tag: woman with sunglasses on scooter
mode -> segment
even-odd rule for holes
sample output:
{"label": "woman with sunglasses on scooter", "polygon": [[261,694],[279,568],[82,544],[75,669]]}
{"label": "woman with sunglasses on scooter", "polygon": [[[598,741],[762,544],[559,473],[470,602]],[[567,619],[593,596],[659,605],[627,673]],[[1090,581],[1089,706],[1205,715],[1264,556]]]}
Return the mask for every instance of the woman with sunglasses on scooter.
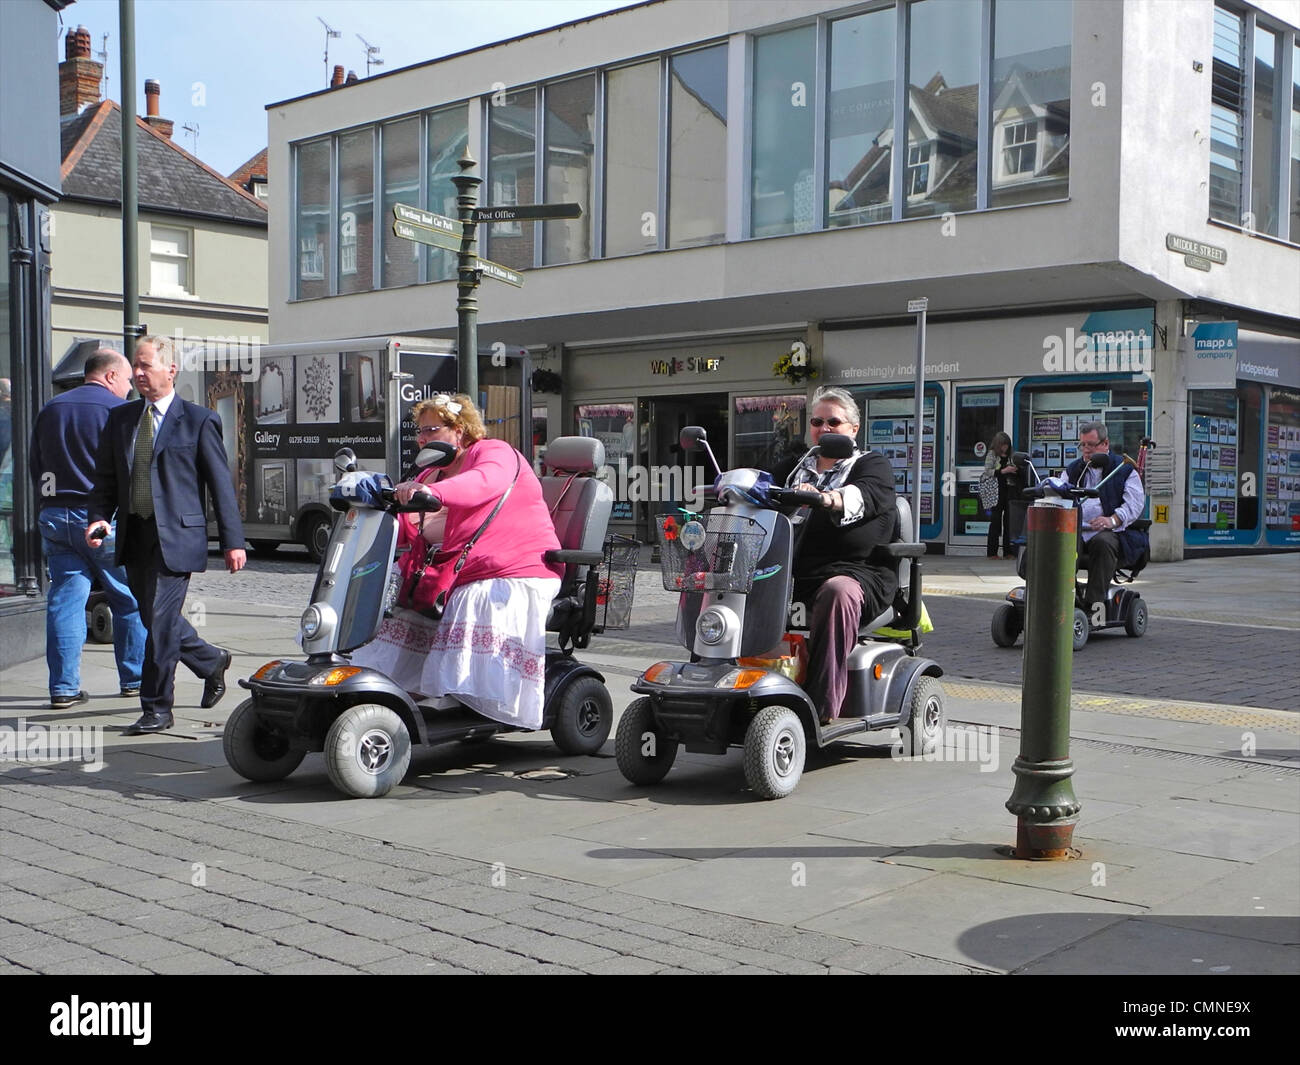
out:
{"label": "woman with sunglasses on scooter", "polygon": [[824,722],[838,718],[848,687],[848,657],[857,640],[860,619],[877,617],[892,603],[898,589],[895,568],[874,565],[867,560],[876,546],[893,538],[897,514],[893,472],[887,459],[879,453],[854,449],[850,457],[838,460],[820,455],[818,443],[825,432],[856,438],[861,424],[857,402],[843,389],[822,386],[812,397],[808,436],[810,448],[791,468],[787,463],[773,470],[775,483],[821,496],[822,508],[801,508],[791,519],[796,525],[794,563],[794,600],[805,605],[810,637],[806,688]]}
{"label": "woman with sunglasses on scooter", "polygon": [[429,547],[442,543],[429,573],[446,596],[441,619],[398,606],[383,624],[373,641],[353,654],[353,663],[379,669],[408,691],[424,696],[452,695],[486,717],[526,729],[539,729],[543,720],[546,618],[560,584],[560,566],[545,563],[544,554],[559,547],[540,483],[529,462],[507,442],[488,438],[479,412],[467,395],[438,395],[417,404],[412,411],[420,448],[438,440],[456,449],[451,461],[394,487],[394,496],[403,503],[425,496],[443,504],[437,513],[401,515],[398,546],[410,546],[412,561],[424,560]]}

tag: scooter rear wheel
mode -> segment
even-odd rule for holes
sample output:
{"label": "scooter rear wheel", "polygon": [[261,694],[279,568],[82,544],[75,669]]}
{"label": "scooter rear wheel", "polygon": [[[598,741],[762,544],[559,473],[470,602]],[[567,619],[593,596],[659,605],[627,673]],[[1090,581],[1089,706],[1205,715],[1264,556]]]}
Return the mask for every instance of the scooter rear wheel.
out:
{"label": "scooter rear wheel", "polygon": [[598,752],[608,738],[612,725],[612,703],[607,688],[598,678],[589,675],[577,678],[565,690],[560,699],[551,731],[552,738],[561,752],[567,755],[590,755]]}
{"label": "scooter rear wheel", "polygon": [[1088,614],[1082,608],[1076,607],[1073,614],[1072,649],[1077,652],[1086,645],[1089,635],[1090,627]]}
{"label": "scooter rear wheel", "polygon": [[912,690],[908,710],[908,724],[910,740],[910,753],[915,757],[922,757],[937,750],[942,746],[946,719],[945,694],[941,684],[935,677],[926,675],[919,678]]}
{"label": "scooter rear wheel", "polygon": [[1138,598],[1131,603],[1130,610],[1125,622],[1126,633],[1131,637],[1141,637],[1147,629],[1148,615],[1147,606],[1142,599]]}
{"label": "scooter rear wheel", "polygon": [[324,751],[328,777],[337,789],[352,797],[378,797],[386,794],[403,779],[409,766],[411,755],[410,735],[400,716],[390,708],[377,704],[359,704],[344,711],[332,724],[326,736]]}
{"label": "scooter rear wheel", "polygon": [[616,760],[621,773],[632,784],[646,786],[659,783],[670,770],[678,750],[678,742],[661,735],[656,728],[651,704],[649,698],[641,698],[632,702],[623,713],[617,729],[615,747]]}
{"label": "scooter rear wheel", "polygon": [[746,781],[751,789],[763,799],[779,799],[791,794],[798,785],[805,762],[806,740],[802,723],[796,713],[787,706],[768,706],[759,712],[750,724],[745,734],[743,762]]}

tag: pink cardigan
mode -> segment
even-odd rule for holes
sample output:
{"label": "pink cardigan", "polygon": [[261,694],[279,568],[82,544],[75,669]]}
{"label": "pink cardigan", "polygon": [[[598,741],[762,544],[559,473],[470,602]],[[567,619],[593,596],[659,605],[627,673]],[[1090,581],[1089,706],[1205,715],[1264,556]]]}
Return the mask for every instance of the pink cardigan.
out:
{"label": "pink cardigan", "polygon": [[[519,476],[507,501],[471,549],[455,584],[498,578],[536,577],[549,578],[562,577],[563,566],[545,564],[542,554],[559,548],[550,514],[543,497],[541,485],[530,464],[507,442],[484,438],[466,448],[461,467],[456,474],[433,481],[437,471],[420,476],[448,512],[441,557],[451,557],[451,566],[465,545],[483,523],[514,478],[518,459]],[[401,522],[401,541],[420,545],[418,529],[414,522]]]}

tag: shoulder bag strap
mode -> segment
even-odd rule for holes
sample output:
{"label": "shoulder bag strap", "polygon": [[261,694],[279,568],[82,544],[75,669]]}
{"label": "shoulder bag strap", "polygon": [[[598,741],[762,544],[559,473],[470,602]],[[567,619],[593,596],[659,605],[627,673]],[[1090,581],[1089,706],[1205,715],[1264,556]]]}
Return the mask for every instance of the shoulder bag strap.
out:
{"label": "shoulder bag strap", "polygon": [[504,505],[514,486],[521,471],[521,462],[518,452],[516,452],[516,475],[501,497],[492,511],[466,544],[462,550],[453,568],[453,573],[459,573],[466,561],[469,552],[479,538]]}

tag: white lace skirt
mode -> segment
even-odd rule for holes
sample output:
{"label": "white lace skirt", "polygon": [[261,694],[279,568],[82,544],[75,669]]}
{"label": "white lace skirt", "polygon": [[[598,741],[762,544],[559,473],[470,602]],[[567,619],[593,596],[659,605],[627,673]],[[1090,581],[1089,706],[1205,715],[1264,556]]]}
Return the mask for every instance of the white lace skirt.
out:
{"label": "white lace skirt", "polygon": [[352,663],[380,670],[407,691],[427,696],[454,695],[472,709],[496,721],[528,729],[540,729],[543,717],[546,637],[545,619],[561,582],[555,578],[506,578],[473,582],[453,590],[443,618],[437,622],[398,607],[383,623],[374,640],[351,654]]}

